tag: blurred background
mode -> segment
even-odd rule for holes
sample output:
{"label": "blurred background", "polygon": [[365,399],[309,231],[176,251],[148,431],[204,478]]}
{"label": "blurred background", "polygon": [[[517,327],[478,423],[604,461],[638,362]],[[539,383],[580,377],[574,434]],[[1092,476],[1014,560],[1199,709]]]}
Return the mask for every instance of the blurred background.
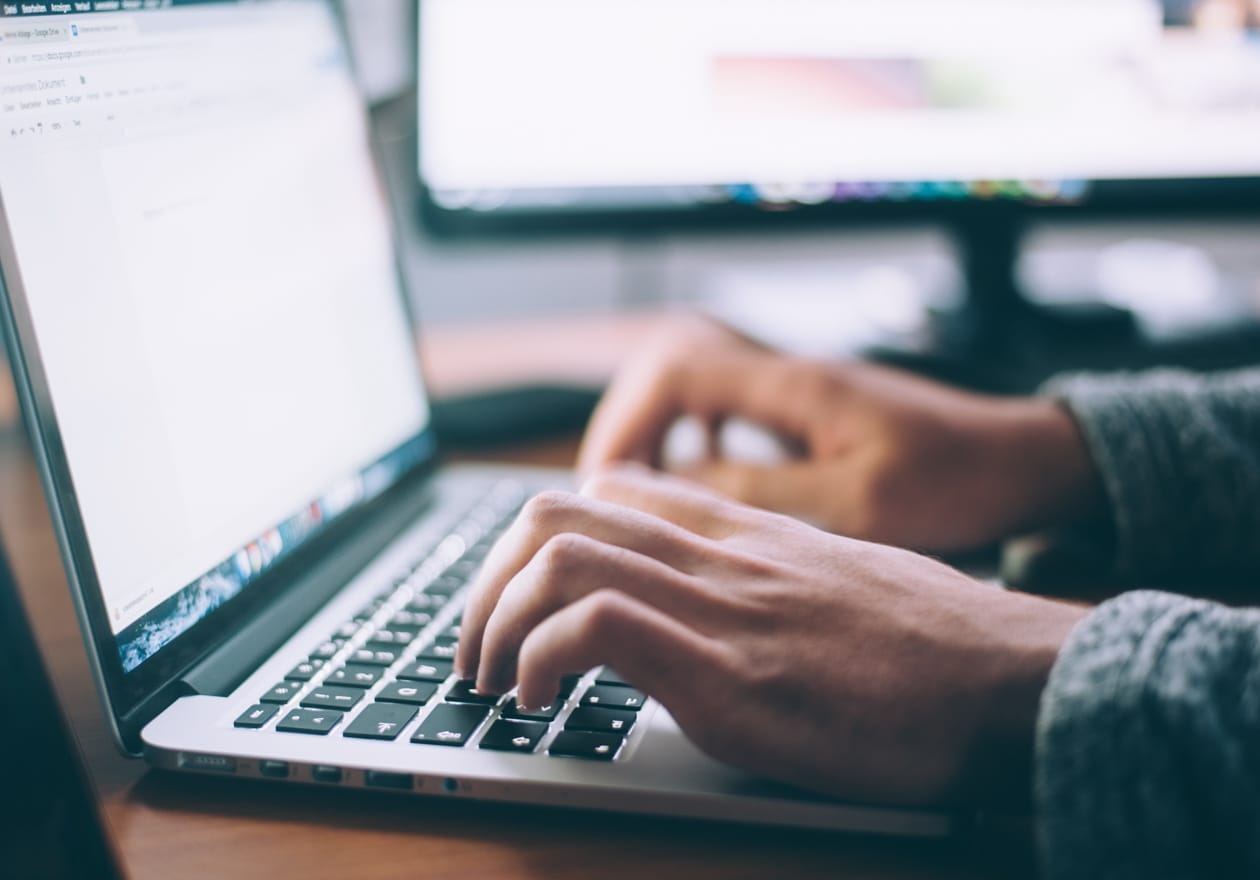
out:
{"label": "blurred background", "polygon": [[704,308],[785,349],[832,356],[865,353],[978,387],[1020,392],[1058,370],[1177,363],[1211,369],[1260,357],[1260,0],[419,0],[354,0],[343,5],[362,82],[372,101],[406,247],[406,275],[425,332],[546,319],[645,313],[681,305]]}

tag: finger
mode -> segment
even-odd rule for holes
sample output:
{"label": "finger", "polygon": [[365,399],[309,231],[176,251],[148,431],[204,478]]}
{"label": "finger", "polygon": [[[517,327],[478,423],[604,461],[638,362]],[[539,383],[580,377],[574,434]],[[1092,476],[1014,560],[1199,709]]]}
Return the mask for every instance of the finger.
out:
{"label": "finger", "polygon": [[455,669],[466,679],[476,673],[484,625],[508,582],[555,536],[566,533],[582,534],[602,542],[651,556],[666,564],[684,571],[694,570],[705,558],[704,538],[676,524],[642,512],[570,493],[545,492],[531,499],[513,524],[489,554],[466,605]]}
{"label": "finger", "polygon": [[515,679],[517,659],[522,642],[537,625],[559,610],[601,590],[614,589],[681,620],[712,618],[718,607],[700,582],[653,558],[574,534],[562,534],[552,539],[507,585],[484,628],[478,666],[477,689],[487,693],[500,693],[510,688]]}
{"label": "finger", "polygon": [[712,414],[704,421],[705,454],[707,460],[720,459],[722,447],[722,434],[727,421],[727,416],[723,414]]}
{"label": "finger", "polygon": [[582,495],[626,508],[630,508],[677,524],[696,534],[715,540],[723,539],[741,526],[740,510],[733,506],[728,498],[694,481],[660,473],[640,465],[621,464],[601,470],[587,480],[579,490]]}
{"label": "finger", "polygon": [[850,530],[859,528],[864,511],[856,489],[860,485],[855,468],[841,461],[825,464],[807,461],[772,465],[761,465],[729,461],[715,461],[696,464],[684,472],[688,478],[713,489],[725,496],[751,506],[797,517],[830,529],[852,534]]}
{"label": "finger", "polygon": [[812,411],[807,396],[811,389],[801,381],[797,363],[758,349],[744,347],[714,355],[697,356],[693,351],[636,367],[615,382],[594,412],[579,454],[578,469],[584,474],[611,462],[628,460],[657,465],[665,432],[681,415],[694,415],[709,423],[727,416],[742,416],[792,438],[804,437]]}
{"label": "finger", "polygon": [[670,707],[689,705],[688,690],[698,671],[710,667],[717,647],[708,639],[663,612],[615,590],[599,590],[545,619],[527,636],[520,650],[518,700],[526,705],[543,705],[557,693],[562,676],[607,664],[613,666],[639,688]]}

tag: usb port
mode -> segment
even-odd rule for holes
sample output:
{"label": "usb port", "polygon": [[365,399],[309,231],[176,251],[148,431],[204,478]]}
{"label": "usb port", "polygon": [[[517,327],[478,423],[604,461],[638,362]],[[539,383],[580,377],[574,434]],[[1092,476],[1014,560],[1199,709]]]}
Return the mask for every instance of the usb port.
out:
{"label": "usb port", "polygon": [[338,784],[342,781],[342,772],[340,768],[326,765],[317,765],[312,768],[312,776],[315,781],[323,783]]}
{"label": "usb port", "polygon": [[412,789],[412,775],[377,771],[366,771],[365,776],[365,785],[372,787],[407,790]]}
{"label": "usb port", "polygon": [[262,776],[272,778],[287,778],[289,775],[289,764],[283,761],[269,760],[263,760],[259,762],[259,771]]}

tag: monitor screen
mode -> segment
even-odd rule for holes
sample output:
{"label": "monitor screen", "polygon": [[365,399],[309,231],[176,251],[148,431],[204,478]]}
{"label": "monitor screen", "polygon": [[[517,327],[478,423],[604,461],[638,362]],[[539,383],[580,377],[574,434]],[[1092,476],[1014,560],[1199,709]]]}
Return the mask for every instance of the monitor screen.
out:
{"label": "monitor screen", "polygon": [[[1249,30],[1258,13],[1246,0],[1202,4],[1186,0],[750,0],[422,0],[419,35],[420,177],[432,207],[441,212],[489,215],[571,211],[688,209],[736,204],[778,208],[802,205],[1007,199],[1050,204],[1080,204],[1112,182],[1233,180],[1260,177],[1260,40]],[[1231,8],[1236,14],[1195,14],[1198,5]]]}
{"label": "monitor screen", "polygon": [[389,210],[376,174],[366,120],[328,3],[174,3],[168,2],[8,3],[0,20],[0,265],[14,311],[24,310],[32,333],[23,350],[42,370],[70,481],[56,489],[78,507],[103,610],[125,671],[135,670],[338,519],[380,493],[431,452],[427,406],[394,259]]}

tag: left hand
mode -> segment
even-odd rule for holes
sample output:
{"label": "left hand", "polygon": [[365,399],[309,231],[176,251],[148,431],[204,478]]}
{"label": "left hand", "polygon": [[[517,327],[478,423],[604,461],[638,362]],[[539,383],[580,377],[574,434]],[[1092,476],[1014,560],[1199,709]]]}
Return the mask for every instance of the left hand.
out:
{"label": "left hand", "polygon": [[1085,611],[1073,606],[991,588],[933,560],[912,553],[831,535],[784,516],[746,507],[679,480],[625,468],[594,477],[579,495],[551,491],[533,499],[490,555],[465,610],[457,670],[485,692],[500,693],[519,683],[518,698],[523,705],[544,705],[555,695],[561,676],[608,664],[666,706],[690,739],[714,757],[757,774],[846,798],[898,804],[1025,800],[1028,793],[1034,725],[1039,697],[1061,643]]}

